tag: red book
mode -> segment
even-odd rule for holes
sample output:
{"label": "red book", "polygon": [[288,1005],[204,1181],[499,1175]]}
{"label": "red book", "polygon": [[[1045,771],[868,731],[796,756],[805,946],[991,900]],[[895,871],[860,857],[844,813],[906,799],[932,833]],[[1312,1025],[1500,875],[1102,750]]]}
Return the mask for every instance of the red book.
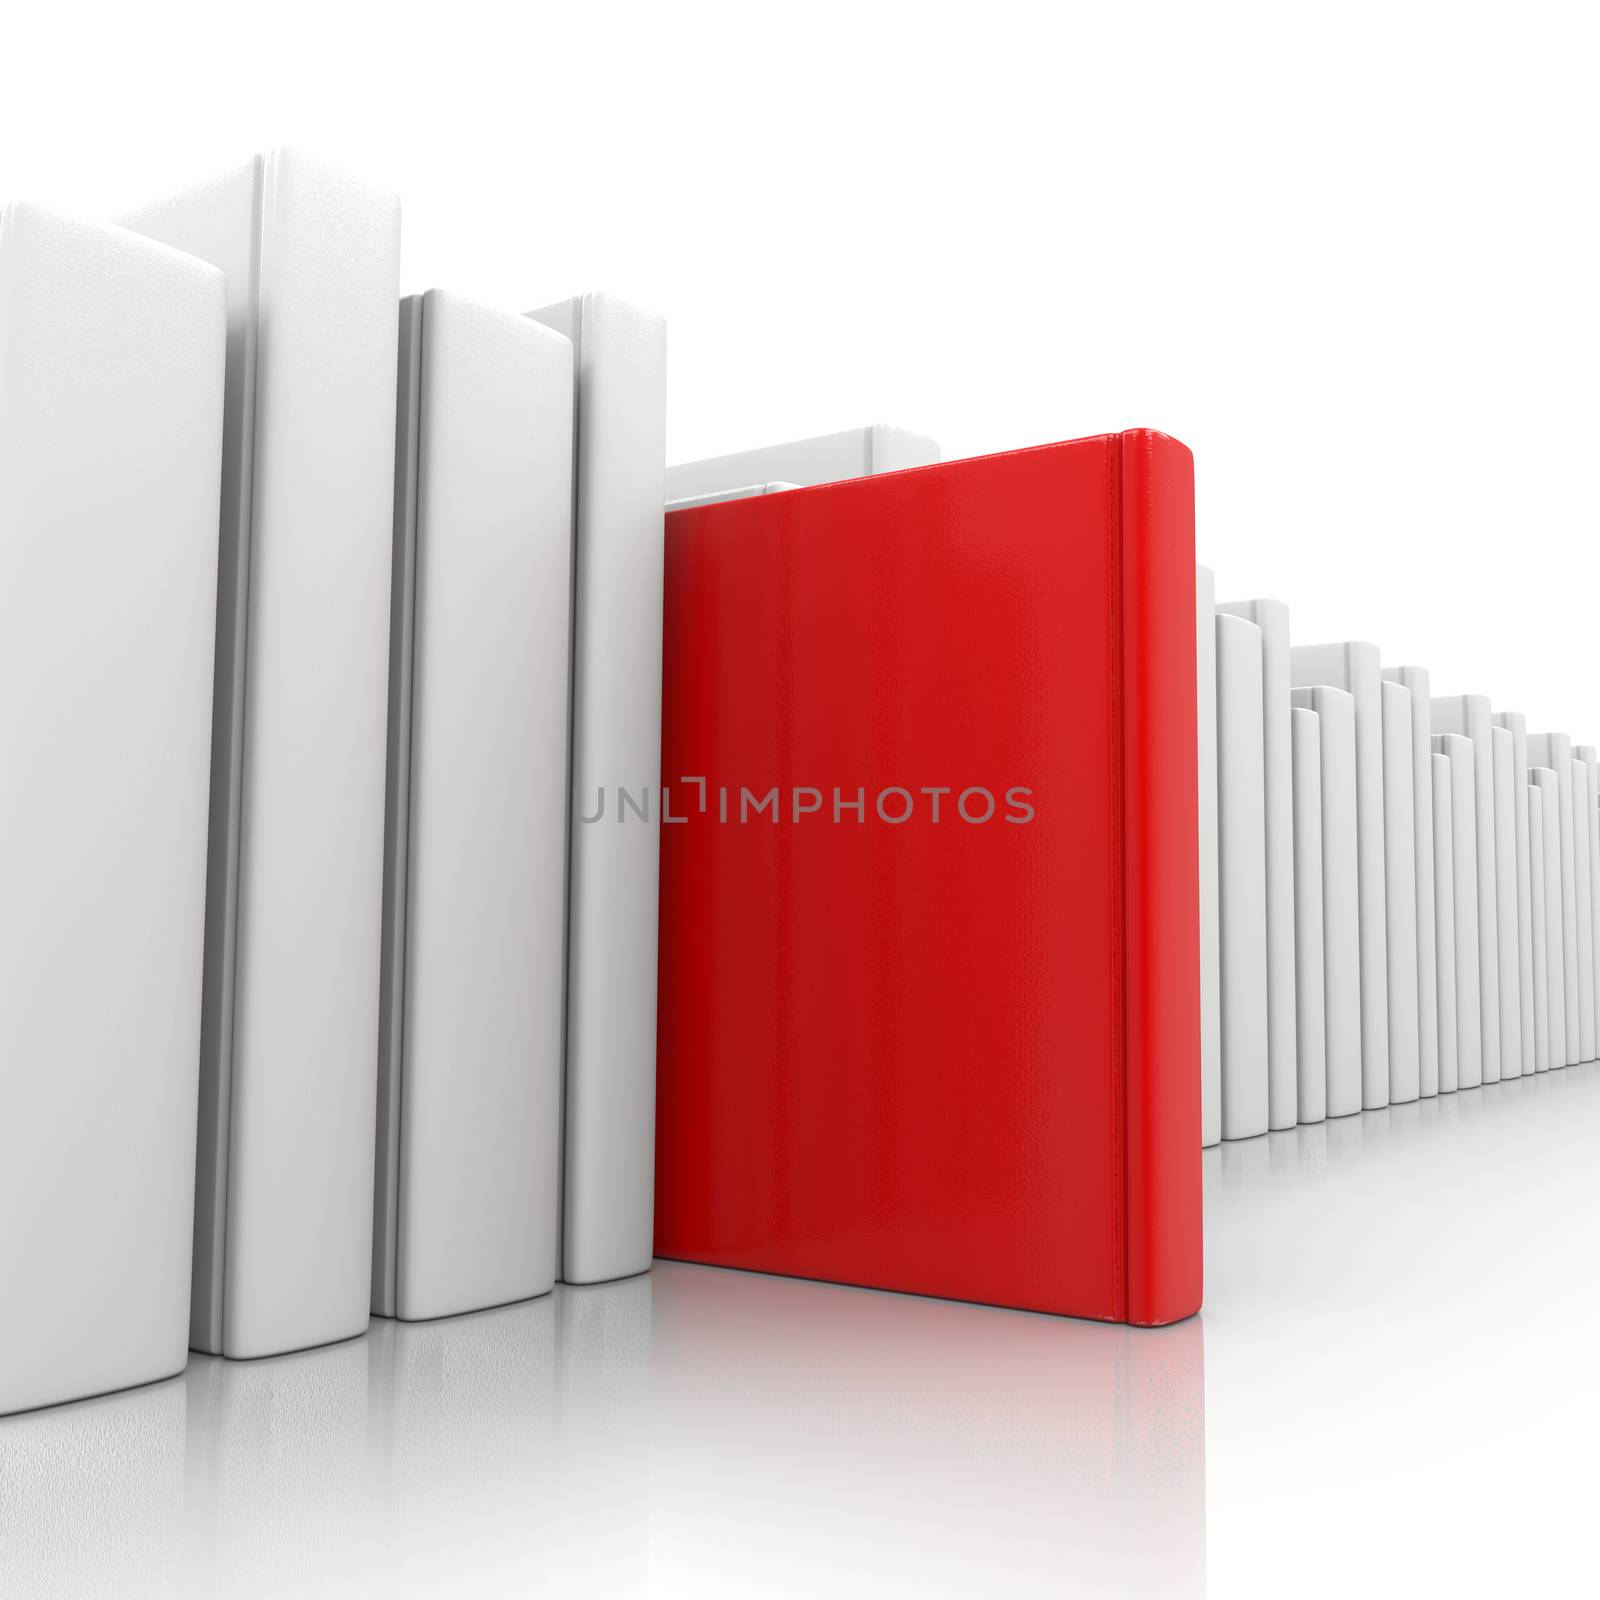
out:
{"label": "red book", "polygon": [[1160,1325],[1193,1314],[1201,1300],[1200,1106],[1192,459],[1184,446],[1156,432],[1137,431],[679,511],[667,517],[655,1252],[658,1256],[1116,1321]]}

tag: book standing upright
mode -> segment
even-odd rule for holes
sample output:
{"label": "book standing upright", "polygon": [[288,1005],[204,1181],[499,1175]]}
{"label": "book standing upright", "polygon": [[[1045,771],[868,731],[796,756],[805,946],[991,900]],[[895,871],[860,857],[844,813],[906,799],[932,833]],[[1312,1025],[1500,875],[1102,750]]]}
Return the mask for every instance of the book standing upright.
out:
{"label": "book standing upright", "polygon": [[228,276],[228,324],[191,1344],[212,1353],[249,1358],[350,1337],[366,1327],[370,1297],[397,342],[399,201],[282,149],[128,218],[130,227],[215,263]]}

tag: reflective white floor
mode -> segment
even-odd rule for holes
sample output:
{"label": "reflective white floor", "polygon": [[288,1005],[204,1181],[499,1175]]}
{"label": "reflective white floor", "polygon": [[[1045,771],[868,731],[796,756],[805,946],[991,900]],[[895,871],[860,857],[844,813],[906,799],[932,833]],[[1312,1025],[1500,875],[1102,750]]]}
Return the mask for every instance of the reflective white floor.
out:
{"label": "reflective white floor", "polygon": [[1202,1318],[1158,1334],[665,1264],[648,1277],[441,1324],[374,1323],[364,1339],[297,1357],[242,1365],[195,1357],[184,1377],[151,1389],[0,1422],[0,1595],[515,1593],[519,1594],[1206,1593],[1570,1592],[1593,1584],[1594,1440],[1599,1433],[1600,1068],[1590,1066],[1210,1151],[1207,1163],[1208,1302]]}

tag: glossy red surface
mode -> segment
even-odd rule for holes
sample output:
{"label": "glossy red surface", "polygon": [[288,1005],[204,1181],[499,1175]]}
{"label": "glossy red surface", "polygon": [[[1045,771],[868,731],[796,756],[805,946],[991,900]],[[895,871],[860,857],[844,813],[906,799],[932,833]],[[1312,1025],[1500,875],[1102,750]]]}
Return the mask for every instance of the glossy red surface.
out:
{"label": "glossy red surface", "polygon": [[[1189,452],[1161,435],[1133,432],[687,510],[667,518],[663,776],[675,822],[663,819],[655,1253],[662,1256],[1106,1319],[1159,1323],[1191,1314],[1201,1298],[1192,488]],[[956,801],[969,788],[995,796],[990,821],[964,821]],[[884,791],[910,791],[910,819],[884,821],[874,801]],[[782,812],[741,815],[741,789],[759,799],[776,786]]]}

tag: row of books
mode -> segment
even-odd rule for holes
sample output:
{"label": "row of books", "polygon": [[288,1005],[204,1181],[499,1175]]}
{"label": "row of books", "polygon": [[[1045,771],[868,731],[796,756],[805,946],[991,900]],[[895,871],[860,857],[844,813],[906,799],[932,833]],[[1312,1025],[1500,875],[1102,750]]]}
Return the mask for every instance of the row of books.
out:
{"label": "row of books", "polygon": [[1217,604],[1211,572],[1197,568],[1202,1017],[1202,1142],[1211,1145],[1596,1059],[1596,997],[1600,990],[1600,750],[1561,733],[1529,732],[1525,713],[1493,710],[1485,695],[1435,696],[1425,667],[1384,667],[1376,644],[1293,644],[1287,605],[1270,599]]}
{"label": "row of books", "polygon": [[0,1414],[156,1379],[181,1369],[188,1348],[246,1358],[336,1341],[364,1331],[371,1313],[427,1318],[644,1271],[651,1261],[657,830],[569,826],[571,782],[655,789],[659,759],[666,346],[662,320],[601,293],[516,315],[436,291],[399,301],[399,202],[289,150],[107,225],[20,203],[0,216],[0,723],[8,775],[0,807],[0,1283]]}

